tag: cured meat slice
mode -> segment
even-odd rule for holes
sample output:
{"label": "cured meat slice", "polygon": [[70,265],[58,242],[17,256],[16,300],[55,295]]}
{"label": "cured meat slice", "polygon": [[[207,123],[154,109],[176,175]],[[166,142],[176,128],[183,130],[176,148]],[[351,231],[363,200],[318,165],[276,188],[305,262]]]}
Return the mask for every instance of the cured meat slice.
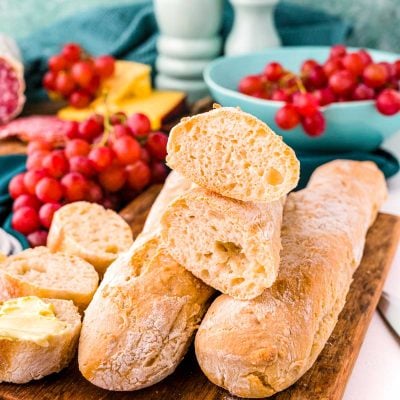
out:
{"label": "cured meat slice", "polygon": [[3,124],[9,121],[18,115],[21,111],[25,102],[24,89],[25,91],[25,84],[23,76],[23,66],[21,62],[21,57],[16,43],[10,38],[4,35],[0,34],[0,124]]}
{"label": "cured meat slice", "polygon": [[25,141],[40,140],[56,144],[62,144],[65,140],[65,126],[67,122],[62,120],[55,116],[50,116],[41,115],[37,116],[32,116],[19,118],[0,127],[0,140],[9,137],[16,136]]}

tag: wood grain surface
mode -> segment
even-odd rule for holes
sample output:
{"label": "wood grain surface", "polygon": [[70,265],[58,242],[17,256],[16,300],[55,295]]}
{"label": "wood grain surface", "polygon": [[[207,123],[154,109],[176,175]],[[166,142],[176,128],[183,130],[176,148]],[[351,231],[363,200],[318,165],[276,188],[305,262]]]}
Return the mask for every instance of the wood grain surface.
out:
{"label": "wood grain surface", "polygon": [[[386,214],[379,214],[378,218],[368,234],[363,260],[355,274],[345,307],[340,316],[334,332],[314,366],[294,385],[285,391],[270,398],[274,400],[338,400],[342,398],[345,387],[358,354],[373,313],[377,305],[400,235],[400,218]],[[4,400],[236,400],[237,398],[209,382],[200,370],[194,356],[193,347],[174,374],[155,386],[136,392],[108,392],[89,383],[79,373],[76,360],[66,369],[58,374],[54,374],[39,381],[23,385],[0,384],[0,398]],[[144,218],[159,189],[154,187],[137,199],[123,211],[134,232],[140,231]],[[139,217],[133,217],[139,209]]]}

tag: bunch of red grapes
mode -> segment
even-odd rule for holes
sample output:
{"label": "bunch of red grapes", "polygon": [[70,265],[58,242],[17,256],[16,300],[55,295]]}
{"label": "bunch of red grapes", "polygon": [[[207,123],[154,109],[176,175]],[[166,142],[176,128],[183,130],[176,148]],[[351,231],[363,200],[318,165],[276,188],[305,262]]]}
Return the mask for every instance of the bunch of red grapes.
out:
{"label": "bunch of red grapes", "polygon": [[81,108],[85,107],[96,97],[102,80],[106,79],[113,75],[115,67],[115,59],[111,56],[105,55],[94,58],[84,52],[80,45],[73,43],[69,43],[64,45],[60,53],[49,58],[48,63],[49,71],[43,76],[43,85],[47,91],[56,97],[68,100],[69,104],[77,108]]}
{"label": "bunch of red grapes", "polygon": [[240,82],[238,88],[240,92],[251,96],[269,100],[284,101],[285,105],[275,114],[275,122],[281,129],[290,130],[301,124],[305,132],[311,136],[319,136],[324,132],[326,123],[320,107],[336,102],[368,100],[375,100],[376,110],[385,115],[393,115],[400,111],[400,95],[399,91],[400,69],[400,59],[393,63],[385,62],[374,62],[370,54],[364,49],[350,53],[344,45],[334,45],[330,51],[329,58],[321,64],[311,59],[305,60],[298,75],[284,69],[282,65],[276,62],[268,63],[262,74],[245,76]]}
{"label": "bunch of red grapes", "polygon": [[151,131],[150,121],[146,115],[139,113],[133,114],[128,119],[124,113],[118,113],[105,120],[102,116],[96,114],[81,123],[70,121],[66,126],[67,144],[59,149],[44,141],[33,141],[28,144],[28,156],[26,164],[27,171],[12,178],[9,185],[9,192],[14,201],[13,206],[12,227],[26,236],[32,246],[42,245],[46,243],[47,235],[54,213],[64,204],[81,200],[99,203],[105,207],[117,210],[135,197],[145,188],[152,183],[162,183],[168,174],[164,162],[166,154],[167,135],[159,131]]}

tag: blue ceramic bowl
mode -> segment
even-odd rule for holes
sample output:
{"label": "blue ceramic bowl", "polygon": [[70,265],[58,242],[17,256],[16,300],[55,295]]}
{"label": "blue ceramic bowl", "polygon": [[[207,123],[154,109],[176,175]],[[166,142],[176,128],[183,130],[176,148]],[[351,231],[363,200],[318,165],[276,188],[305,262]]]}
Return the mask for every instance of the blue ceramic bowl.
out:
{"label": "blue ceramic bowl", "polygon": [[[285,142],[296,150],[325,152],[370,151],[377,148],[384,140],[400,130],[400,113],[393,116],[384,116],[377,111],[373,101],[361,101],[331,104],[321,109],[326,119],[326,129],[322,136],[316,138],[307,136],[300,126],[292,130],[286,131],[282,130],[275,124],[274,117],[275,113],[283,104],[282,102],[259,99],[239,93],[236,89],[241,78],[247,75],[260,73],[268,62],[275,61],[279,62],[286,68],[294,72],[299,72],[303,60],[311,58],[321,63],[327,59],[330,47],[285,47],[269,49],[261,53],[219,58],[208,65],[204,73],[204,78],[214,99],[223,106],[237,106],[261,119],[284,138]],[[368,50],[375,61],[385,61],[392,62],[400,57],[394,53],[372,50]]]}

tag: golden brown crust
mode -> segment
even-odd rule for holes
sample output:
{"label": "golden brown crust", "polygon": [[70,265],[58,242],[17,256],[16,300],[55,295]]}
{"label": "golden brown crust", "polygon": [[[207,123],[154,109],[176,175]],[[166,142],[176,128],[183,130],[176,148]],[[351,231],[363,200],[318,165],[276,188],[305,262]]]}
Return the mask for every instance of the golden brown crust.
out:
{"label": "golden brown crust", "polygon": [[374,164],[369,162],[336,161],[323,166],[316,171],[306,189],[289,195],[285,206],[282,233],[282,246],[280,271],[276,282],[259,297],[250,301],[237,301],[223,294],[210,307],[197,333],[195,344],[197,357],[203,371],[211,381],[238,396],[257,398],[269,396],[290,386],[311,367],[332,332],[345,301],[353,273],[360,261],[367,230],[372,223],[386,195],[386,187],[383,175]]}

